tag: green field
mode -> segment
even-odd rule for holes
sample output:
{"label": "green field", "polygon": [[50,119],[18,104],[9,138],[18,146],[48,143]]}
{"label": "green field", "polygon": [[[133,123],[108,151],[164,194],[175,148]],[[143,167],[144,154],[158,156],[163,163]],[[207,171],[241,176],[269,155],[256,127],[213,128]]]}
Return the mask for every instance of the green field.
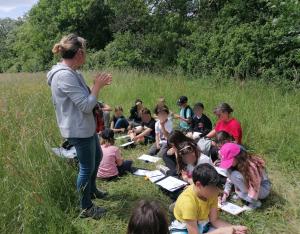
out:
{"label": "green field", "polygon": [[[78,218],[77,197],[75,190],[76,169],[48,151],[48,147],[60,144],[62,140],[59,133],[51,100],[50,90],[46,84],[45,73],[27,74],[0,74],[0,189],[1,193],[0,200],[0,233],[125,233],[131,210],[138,199],[147,198],[161,200],[166,207],[172,202],[155,186],[142,178],[129,175],[116,182],[107,183],[99,182],[99,187],[106,189],[110,194],[106,200],[97,200],[97,204],[106,207],[109,211],[105,217],[98,221]],[[153,108],[157,98],[163,95],[172,110],[177,112],[176,101],[179,95],[188,95],[191,104],[201,100],[205,105],[206,113],[215,121],[212,110],[218,103],[225,101],[234,107],[234,116],[240,120],[244,133],[244,142],[248,148],[262,155],[266,159],[268,171],[273,185],[273,190],[271,195],[259,210],[236,217],[222,214],[225,219],[234,223],[248,226],[252,233],[300,233],[300,94],[299,90],[287,92],[280,88],[257,81],[240,82],[236,81],[223,81],[207,78],[193,80],[173,75],[155,75],[130,71],[112,71],[114,82],[101,93],[100,98],[112,106],[122,105],[127,114],[136,97],[142,98],[146,107]],[[135,159],[147,150],[143,145],[133,150],[122,151],[125,158]],[[151,165],[136,160],[135,165],[143,167],[151,167]],[[92,73],[88,72],[85,77],[91,81]]]}

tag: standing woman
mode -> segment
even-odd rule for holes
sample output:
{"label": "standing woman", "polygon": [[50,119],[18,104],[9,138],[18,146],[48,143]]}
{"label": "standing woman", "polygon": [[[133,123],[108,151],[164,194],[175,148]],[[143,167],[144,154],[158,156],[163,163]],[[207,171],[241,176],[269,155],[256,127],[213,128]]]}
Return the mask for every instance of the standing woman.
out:
{"label": "standing woman", "polygon": [[75,146],[80,167],[77,182],[77,189],[80,194],[81,214],[79,216],[83,218],[90,217],[98,219],[104,215],[105,209],[94,205],[91,200],[93,198],[102,198],[106,194],[96,188],[96,176],[98,167],[102,157],[102,152],[99,144],[99,140],[96,131],[96,124],[93,112],[96,105],[100,89],[111,83],[112,79],[111,74],[100,74],[95,77],[94,85],[91,89],[87,86],[83,77],[78,70],[85,62],[86,54],[86,40],[71,33],[70,35],[63,37],[59,43],[55,44],[52,50],[53,54],[59,54],[62,58],[61,62],[54,66],[52,68],[47,75],[48,83],[51,88],[53,102],[55,109],[57,121],[62,137],[67,139],[71,144]]}

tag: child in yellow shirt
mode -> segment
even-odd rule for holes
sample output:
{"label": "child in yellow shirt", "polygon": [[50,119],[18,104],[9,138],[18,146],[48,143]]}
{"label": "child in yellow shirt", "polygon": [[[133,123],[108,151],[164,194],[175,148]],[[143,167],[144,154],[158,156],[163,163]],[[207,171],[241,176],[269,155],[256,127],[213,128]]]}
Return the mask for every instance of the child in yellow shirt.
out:
{"label": "child in yellow shirt", "polygon": [[219,176],[214,167],[206,163],[197,166],[194,170],[192,176],[194,184],[189,186],[178,198],[175,204],[174,213],[176,220],[172,222],[170,229],[173,234],[201,234],[207,232],[209,228],[208,223],[209,223],[216,229],[210,233],[212,234],[225,233],[223,227],[230,227],[235,231],[231,233],[242,234],[247,233],[247,228],[242,226],[234,226],[222,220],[218,216],[218,201],[219,187],[222,187]]}

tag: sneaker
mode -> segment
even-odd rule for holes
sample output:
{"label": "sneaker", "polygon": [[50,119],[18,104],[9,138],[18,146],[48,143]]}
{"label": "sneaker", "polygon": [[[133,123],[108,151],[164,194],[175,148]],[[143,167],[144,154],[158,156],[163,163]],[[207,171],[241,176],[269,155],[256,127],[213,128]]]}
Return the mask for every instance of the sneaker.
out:
{"label": "sneaker", "polygon": [[97,191],[91,194],[91,199],[101,199],[107,196],[108,194],[108,192],[99,190],[97,190]]}
{"label": "sneaker", "polygon": [[170,169],[167,167],[163,165],[160,164],[155,167],[164,174],[166,175],[167,173]]}
{"label": "sneaker", "polygon": [[106,209],[96,206],[94,204],[88,209],[84,209],[80,214],[80,218],[89,218],[89,217],[94,219],[97,220],[104,216],[106,212]]}
{"label": "sneaker", "polygon": [[247,206],[251,212],[252,209],[253,210],[254,210],[261,207],[262,203],[258,200],[256,201],[255,201],[251,203],[250,202]]}
{"label": "sneaker", "polygon": [[241,200],[239,196],[235,193],[231,196],[231,200],[233,201],[237,201]]}

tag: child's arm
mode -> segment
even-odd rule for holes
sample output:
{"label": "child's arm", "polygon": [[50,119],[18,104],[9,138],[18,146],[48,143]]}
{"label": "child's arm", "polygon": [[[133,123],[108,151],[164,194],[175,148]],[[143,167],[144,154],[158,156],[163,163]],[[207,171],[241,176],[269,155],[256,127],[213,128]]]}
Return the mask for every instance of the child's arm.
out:
{"label": "child's arm", "polygon": [[122,165],[124,160],[123,159],[121,155],[121,153],[119,149],[116,151],[116,162],[117,166],[121,166]]}
{"label": "child's arm", "polygon": [[151,133],[152,129],[150,128],[146,128],[143,132],[136,136],[136,138],[139,138],[147,136]]}
{"label": "child's arm", "polygon": [[194,221],[185,221],[188,232],[188,234],[200,234],[198,229],[198,225],[196,220],[192,220]]}
{"label": "child's arm", "polygon": [[170,133],[168,132],[165,125],[166,125],[167,121],[163,122],[165,123],[161,123],[161,127],[163,134],[166,139],[168,138]]}
{"label": "child's arm", "polygon": [[227,178],[224,188],[224,190],[221,202],[223,203],[226,202],[227,199],[230,194],[232,187],[233,184],[232,183],[229,178]]}
{"label": "child's arm", "polygon": [[174,118],[176,119],[180,119],[182,121],[186,122],[190,122],[190,119],[189,118],[185,119],[185,118],[177,114],[174,114]]}
{"label": "child's arm", "polygon": [[222,220],[218,217],[218,208],[214,207],[215,208],[211,208],[209,216],[209,220],[213,226],[213,227],[217,228],[230,226],[232,225]]}
{"label": "child's arm", "polygon": [[181,172],[181,176],[184,181],[190,183],[188,184],[193,184],[193,182],[192,178],[190,178],[188,177],[188,173],[186,171],[182,170]]}
{"label": "child's arm", "polygon": [[159,135],[161,134],[157,133],[156,134],[156,143],[155,141],[156,145],[156,148],[159,149],[160,149],[160,143],[159,145],[160,141],[160,136]]}
{"label": "child's arm", "polygon": [[247,233],[247,227],[243,226],[229,226],[225,227],[219,228],[213,231],[209,232],[211,234],[243,234]]}
{"label": "child's arm", "polygon": [[216,132],[215,129],[211,130],[206,136],[208,138],[212,138],[216,136]]}
{"label": "child's arm", "polygon": [[102,109],[101,107],[102,111],[110,111],[108,112],[112,111],[112,109],[109,105],[105,104],[103,104],[104,106]]}

